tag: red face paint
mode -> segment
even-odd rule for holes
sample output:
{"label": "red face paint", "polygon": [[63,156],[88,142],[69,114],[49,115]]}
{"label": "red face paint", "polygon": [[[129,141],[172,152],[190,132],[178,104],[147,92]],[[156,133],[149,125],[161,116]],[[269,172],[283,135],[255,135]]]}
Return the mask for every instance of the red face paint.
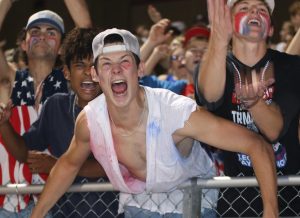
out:
{"label": "red face paint", "polygon": [[132,67],[132,63],[126,60],[127,61],[122,61],[120,64],[120,65],[123,71],[124,70],[128,70]]}
{"label": "red face paint", "polygon": [[247,20],[248,22],[247,13],[245,12],[240,12],[236,14],[234,18],[234,22],[235,32],[236,32],[242,35],[245,35],[245,33],[248,29]]}
{"label": "red face paint", "polygon": [[253,19],[257,20],[260,24],[261,29],[260,38],[262,39],[266,39],[270,30],[271,24],[270,18],[267,14],[263,13],[258,13],[258,17],[257,15],[255,18],[250,14],[247,12],[238,12],[234,17],[234,31],[240,35],[248,37],[251,32],[251,26],[249,23],[250,20]]}

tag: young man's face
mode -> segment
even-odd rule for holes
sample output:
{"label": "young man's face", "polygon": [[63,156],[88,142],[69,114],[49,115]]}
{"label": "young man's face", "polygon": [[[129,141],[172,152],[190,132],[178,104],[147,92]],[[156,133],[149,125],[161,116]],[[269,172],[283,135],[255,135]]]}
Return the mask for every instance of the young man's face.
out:
{"label": "young man's face", "polygon": [[171,57],[170,65],[170,69],[175,76],[179,79],[186,79],[188,71],[185,68],[185,66],[183,62],[184,58],[185,52],[184,48],[178,47],[180,48],[175,49],[172,54]]}
{"label": "young man's face", "polygon": [[27,54],[29,58],[46,58],[51,59],[51,58],[55,59],[58,53],[61,44],[61,40],[62,36],[60,32],[57,29],[50,25],[46,24],[39,24],[35,26],[34,26],[27,30],[26,35],[25,41],[23,41],[22,46],[23,50],[26,51]]}
{"label": "young man's face", "polygon": [[206,51],[208,44],[208,39],[204,38],[200,38],[194,37],[196,38],[192,38],[187,44],[186,47],[186,51],[185,55],[187,68],[188,68],[190,72],[194,72],[194,71],[196,67],[201,61],[205,51]]}
{"label": "young man's face", "polygon": [[131,52],[121,51],[104,54],[99,56],[97,64],[97,71],[98,72],[94,71],[95,79],[98,80],[102,90],[106,96],[106,100],[112,102],[116,105],[122,106],[127,105],[132,98],[134,98],[137,93],[139,85],[138,82],[138,77],[143,75],[142,63],[137,67],[133,54]]}
{"label": "young man's face", "polygon": [[271,20],[268,8],[265,2],[260,0],[243,0],[236,3],[232,10],[233,21],[234,33],[239,37],[245,37],[252,41],[258,41],[265,40],[267,37],[272,35]]}
{"label": "young man's face", "polygon": [[82,107],[84,107],[88,102],[92,100],[100,94],[101,94],[101,90],[99,85],[98,83],[93,81],[92,79],[91,72],[91,68],[93,64],[93,60],[91,56],[90,58],[81,59],[77,60],[72,60],[70,65],[70,69],[67,69],[66,65],[65,67],[65,75],[68,80],[70,80],[70,84],[73,91],[77,94],[78,100],[78,104]]}

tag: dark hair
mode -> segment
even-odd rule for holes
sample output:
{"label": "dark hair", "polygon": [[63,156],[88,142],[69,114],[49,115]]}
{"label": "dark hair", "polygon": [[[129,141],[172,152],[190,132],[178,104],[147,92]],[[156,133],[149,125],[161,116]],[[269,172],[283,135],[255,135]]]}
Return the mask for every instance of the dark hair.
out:
{"label": "dark hair", "polygon": [[[124,43],[123,38],[118,34],[111,34],[109,35],[104,38],[104,45],[113,43],[117,43],[119,42]],[[132,53],[135,60],[137,66],[139,66],[140,62],[140,59],[135,53],[131,52]],[[95,59],[94,64],[94,66],[97,72],[97,70],[98,60],[99,56]]]}
{"label": "dark hair", "polygon": [[99,30],[96,28],[83,28],[75,27],[67,34],[62,44],[62,48],[61,59],[63,63],[67,65],[69,69],[72,61],[81,60],[85,58],[89,58],[93,56],[92,46],[92,42],[95,36],[98,34]]}

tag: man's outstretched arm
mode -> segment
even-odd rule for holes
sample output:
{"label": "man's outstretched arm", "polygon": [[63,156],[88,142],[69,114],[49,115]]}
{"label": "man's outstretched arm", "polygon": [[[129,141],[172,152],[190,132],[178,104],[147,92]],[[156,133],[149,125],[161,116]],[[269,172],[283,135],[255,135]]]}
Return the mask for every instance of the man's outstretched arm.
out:
{"label": "man's outstretched arm", "polygon": [[31,218],[37,218],[44,217],[51,208],[55,203],[67,190],[69,188],[84,162],[88,157],[90,153],[89,140],[89,131],[87,127],[87,121],[83,110],[79,115],[77,119],[75,128],[74,135],[69,148],[65,154],[60,157],[51,171],[48,178],[42,193],[35,208],[34,209]]}
{"label": "man's outstretched arm", "polygon": [[272,146],[265,141],[261,136],[243,127],[232,122],[216,116],[207,111],[203,108],[199,108],[191,114],[190,118],[186,122],[184,128],[180,129],[175,132],[176,135],[193,138],[221,149],[230,151],[243,153],[250,156],[255,174],[259,184],[262,196],[264,209],[264,217],[278,217],[277,188],[277,182],[274,155]]}

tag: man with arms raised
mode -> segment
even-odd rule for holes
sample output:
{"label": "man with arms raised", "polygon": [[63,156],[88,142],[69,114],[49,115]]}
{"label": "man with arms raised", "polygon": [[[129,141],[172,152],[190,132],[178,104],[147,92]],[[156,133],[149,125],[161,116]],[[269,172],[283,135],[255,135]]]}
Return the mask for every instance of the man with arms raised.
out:
{"label": "man with arms raised", "polygon": [[177,143],[186,138],[191,138],[211,144],[219,148],[246,153],[252,158],[254,169],[260,185],[264,201],[265,217],[277,217],[276,182],[274,163],[274,156],[270,145],[265,142],[260,136],[221,118],[214,116],[202,108],[197,108],[196,103],[191,99],[163,89],[155,89],[139,86],[137,78],[143,74],[144,64],[139,61],[140,53],[138,39],[126,30],[109,29],[98,34],[93,41],[94,65],[93,72],[93,78],[98,81],[104,94],[89,103],[79,115],[77,119],[73,138],[69,149],[58,161],[51,172],[37,206],[34,210],[32,217],[42,217],[62,194],[67,190],[82,164],[92,151],[95,157],[103,167],[114,188],[124,193],[159,192],[170,191],[185,180],[198,175],[201,162],[200,146],[190,147],[180,147]]}
{"label": "man with arms raised", "polygon": [[[262,135],[273,144],[278,175],[288,175],[298,173],[300,168],[299,154],[300,150],[297,133],[300,108],[300,92],[299,87],[300,57],[278,52],[268,48],[268,39],[273,33],[271,18],[275,4],[274,0],[228,0],[227,5],[222,1],[208,0],[208,7],[211,23],[211,34],[207,52],[201,64],[198,80],[198,103],[204,106],[216,114],[234,122]],[[218,211],[221,216],[231,217],[242,216],[250,217],[262,215],[261,201],[259,194],[254,188],[244,188],[242,189],[230,189],[222,192],[222,198],[218,203]],[[225,176],[250,176],[254,174],[252,167],[253,163],[247,154],[240,152],[234,152],[222,151]],[[280,216],[291,216],[300,215],[300,208],[299,187],[282,187],[279,192]],[[228,51],[230,41],[232,42],[231,51]]]}

